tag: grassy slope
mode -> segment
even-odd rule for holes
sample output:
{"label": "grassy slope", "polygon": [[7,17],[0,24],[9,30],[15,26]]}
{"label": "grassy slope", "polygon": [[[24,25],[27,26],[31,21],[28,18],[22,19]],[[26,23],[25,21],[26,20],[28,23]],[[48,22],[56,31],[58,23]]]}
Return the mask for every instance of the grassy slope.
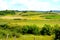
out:
{"label": "grassy slope", "polygon": [[[38,26],[43,26],[45,24],[49,24],[53,26],[53,25],[58,24],[60,25],[60,14],[48,14],[44,13],[44,14],[41,12],[31,12],[23,13],[19,12],[21,13],[16,13],[16,15],[12,15],[0,16],[0,23],[7,23],[13,25],[17,25],[15,24],[20,25],[33,25],[34,24]],[[15,19],[16,19],[16,20],[15,21]]]}
{"label": "grassy slope", "polygon": [[[56,17],[50,16],[51,15],[56,15],[54,14],[42,14],[40,13],[39,15],[39,12],[27,12],[29,13],[25,13],[21,14],[19,13],[16,15],[10,15],[4,16],[0,16],[0,24],[6,23],[10,25],[10,26],[17,25],[23,25],[21,26],[26,25],[33,25],[34,24],[40,27],[41,27],[45,24],[48,24],[54,26],[52,25],[59,24],[60,26],[60,14],[55,16]],[[23,35],[19,38],[16,39],[19,40],[23,40],[23,38],[26,40],[33,40],[35,36],[36,38],[36,40],[51,40],[53,36],[39,36],[27,35]],[[46,17],[47,17],[51,19],[45,19]],[[13,40],[13,38],[10,38],[10,40]],[[14,19],[18,19],[19,20],[14,20]],[[37,13],[38,13],[38,14],[37,15]],[[20,15],[19,16],[19,14],[20,14]],[[32,14],[32,15],[31,16],[31,14]],[[52,20],[51,18],[52,17]]]}

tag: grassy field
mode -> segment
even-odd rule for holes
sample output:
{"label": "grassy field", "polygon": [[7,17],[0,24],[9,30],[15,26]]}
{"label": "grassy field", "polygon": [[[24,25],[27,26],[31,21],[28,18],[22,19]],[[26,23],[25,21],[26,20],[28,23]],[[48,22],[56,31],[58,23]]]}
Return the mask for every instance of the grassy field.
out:
{"label": "grassy field", "polygon": [[[44,24],[48,24],[52,26],[56,25],[56,24],[60,25],[60,14],[58,13],[49,14],[40,12],[30,12],[24,13],[18,12],[20,13],[16,13],[15,15],[10,15],[0,16],[0,24],[7,24],[11,26],[18,25],[22,26],[27,25],[36,25],[41,28]],[[53,36],[46,36],[48,35],[44,36],[40,36],[42,35],[37,36],[31,35],[22,35],[21,37],[16,39],[17,40],[34,40],[34,38],[37,40],[53,40]],[[13,40],[13,38],[9,38],[9,40]],[[4,39],[4,38],[3,37],[3,39]]]}
{"label": "grassy field", "polygon": [[54,13],[56,14],[52,13],[54,14],[49,14],[36,12],[28,12],[26,13],[20,13],[22,14],[18,13],[20,14],[16,13],[19,15],[12,15],[0,16],[0,23],[7,23],[13,25],[34,25],[34,24],[41,27],[45,24],[48,24],[53,26],[57,24],[60,25],[60,14],[56,13],[58,14]]}
{"label": "grassy field", "polygon": [[18,20],[6,19],[0,19],[0,24],[5,23],[9,24],[10,25],[22,25],[20,26],[27,25],[36,25],[40,27],[41,27],[45,24],[49,24],[49,25],[53,26],[57,24],[60,25],[60,20]]}
{"label": "grassy field", "polygon": [[[18,40],[53,40],[54,36],[53,38],[53,34],[52,36],[46,36],[48,35],[42,36],[41,35],[37,36],[33,35],[29,34],[30,35],[20,35],[22,36],[18,38],[12,37],[14,38],[10,38],[7,40],[15,40],[13,39]],[[3,37],[3,40],[6,40],[6,38],[4,39]]]}

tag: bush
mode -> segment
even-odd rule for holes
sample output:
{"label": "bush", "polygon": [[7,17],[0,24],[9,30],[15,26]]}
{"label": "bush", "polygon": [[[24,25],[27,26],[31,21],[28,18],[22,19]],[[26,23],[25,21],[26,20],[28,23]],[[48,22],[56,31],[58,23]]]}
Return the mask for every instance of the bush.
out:
{"label": "bush", "polygon": [[22,13],[27,13],[27,11],[22,11]]}
{"label": "bush", "polygon": [[6,37],[8,33],[9,35],[9,37],[15,37],[13,36],[19,37],[21,33],[22,28],[19,26],[11,27],[6,24],[1,24],[0,27],[0,36],[2,37]]}
{"label": "bush", "polygon": [[35,26],[37,25],[33,25],[28,28],[28,33],[35,34],[33,35],[39,34],[40,30],[39,27]]}
{"label": "bush", "polygon": [[59,39],[60,40],[60,26],[58,25],[53,26],[55,27],[51,27],[51,26],[46,24],[40,29],[38,26],[34,25],[24,25],[23,27],[16,25],[15,25],[12,27],[11,27],[7,24],[1,24],[0,27],[0,37],[6,37],[8,33],[9,35],[9,37],[13,37],[16,36],[17,38],[20,37],[20,34],[29,34],[40,35],[38,34],[45,35],[49,35],[49,36],[53,34],[54,33],[55,34],[55,38],[53,39]]}
{"label": "bush", "polygon": [[55,25],[54,27],[55,39],[53,40],[60,40],[60,26],[59,25]]}
{"label": "bush", "polygon": [[40,28],[35,25],[29,26],[27,25],[22,28],[22,31],[25,35],[26,33],[31,34],[35,34],[33,35],[38,34],[39,34],[40,30],[38,29]]}
{"label": "bush", "polygon": [[1,24],[0,27],[4,29],[8,29],[9,27],[9,25],[7,24]]}
{"label": "bush", "polygon": [[43,28],[42,26],[41,34],[44,35],[51,35],[52,33],[52,27],[50,25],[46,25],[46,23]]}
{"label": "bush", "polygon": [[30,26],[26,25],[24,27],[23,25],[22,32],[24,34],[26,34],[28,30],[28,27]]}
{"label": "bush", "polygon": [[13,33],[9,36],[13,37],[17,36],[15,37],[18,38],[20,37],[20,33],[15,32],[11,32]]}
{"label": "bush", "polygon": [[[10,35],[11,33],[11,31],[7,30],[0,29],[0,37],[7,37],[7,33],[8,34]],[[11,36],[9,36],[9,37],[10,37]]]}

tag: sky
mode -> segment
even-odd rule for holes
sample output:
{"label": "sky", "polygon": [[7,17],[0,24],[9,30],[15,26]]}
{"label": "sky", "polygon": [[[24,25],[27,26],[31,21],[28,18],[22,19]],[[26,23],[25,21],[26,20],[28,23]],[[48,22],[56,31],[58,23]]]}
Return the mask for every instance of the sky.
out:
{"label": "sky", "polygon": [[42,11],[55,10],[60,10],[60,0],[0,0],[0,10],[29,10]]}

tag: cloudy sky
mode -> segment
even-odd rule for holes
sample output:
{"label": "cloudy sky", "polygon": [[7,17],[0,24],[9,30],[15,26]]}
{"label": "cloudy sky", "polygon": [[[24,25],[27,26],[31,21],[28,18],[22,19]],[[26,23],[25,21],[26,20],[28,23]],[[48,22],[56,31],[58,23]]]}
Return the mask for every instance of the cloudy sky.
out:
{"label": "cloudy sky", "polygon": [[60,0],[0,0],[0,10],[7,10],[5,9],[12,10],[39,10],[37,11],[42,10],[44,11],[49,10],[60,10]]}

